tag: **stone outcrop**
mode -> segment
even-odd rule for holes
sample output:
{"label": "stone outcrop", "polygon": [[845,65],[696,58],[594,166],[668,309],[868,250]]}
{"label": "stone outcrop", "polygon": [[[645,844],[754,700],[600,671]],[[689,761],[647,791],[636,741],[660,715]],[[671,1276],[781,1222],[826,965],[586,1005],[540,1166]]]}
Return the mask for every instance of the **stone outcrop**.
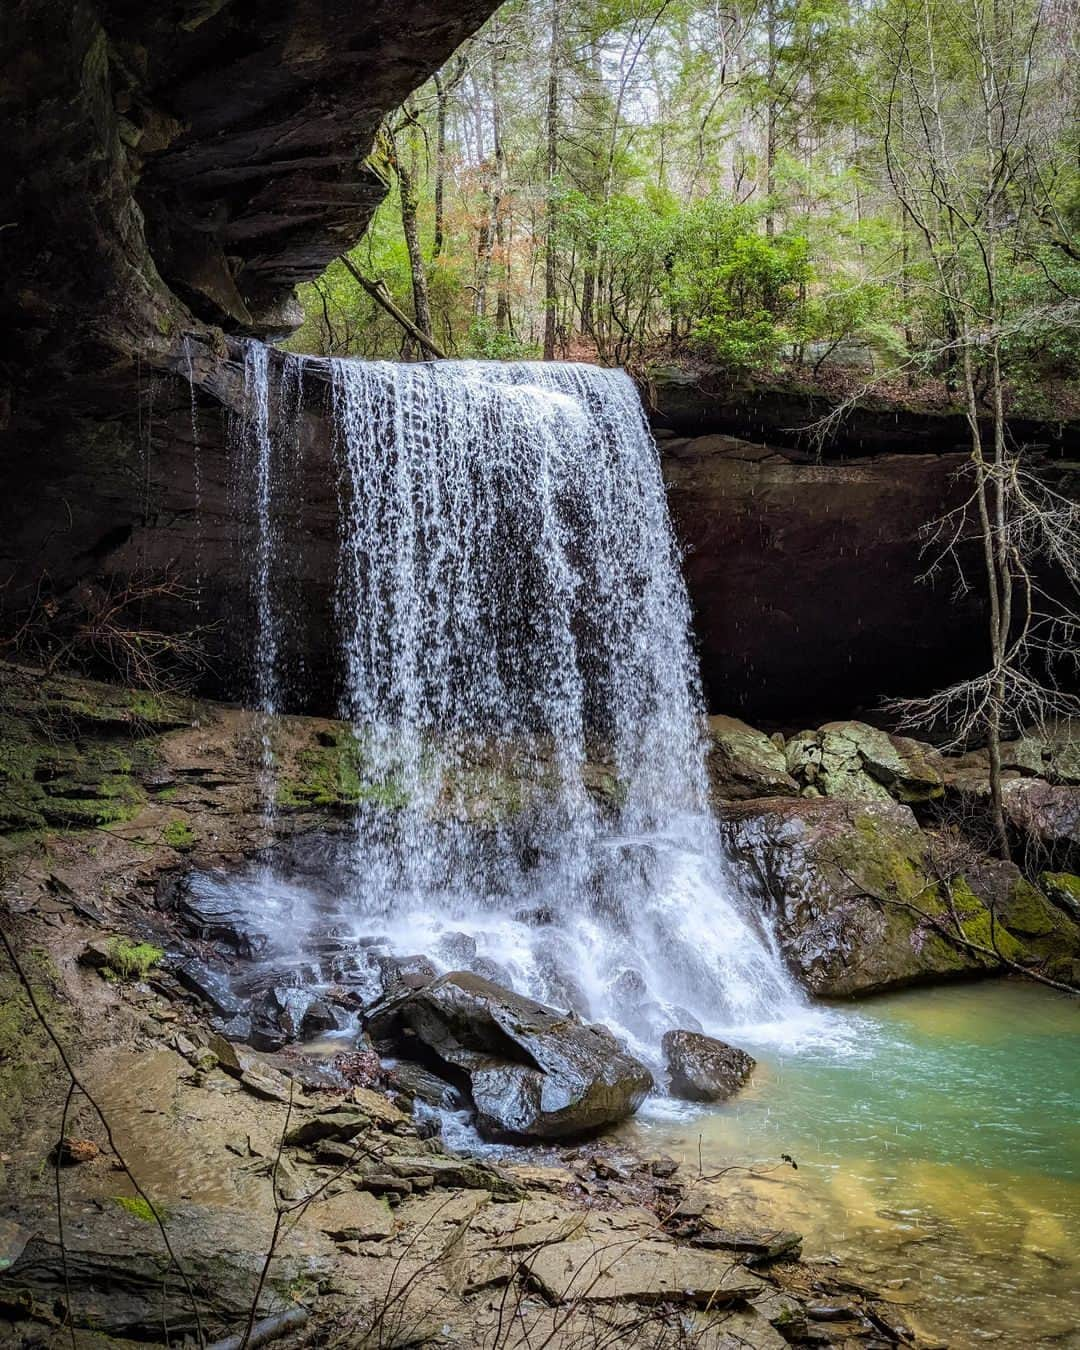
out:
{"label": "stone outcrop", "polygon": [[[984,642],[983,618],[977,597],[957,603],[948,586],[921,585],[920,527],[961,497],[955,474],[964,457],[903,455],[818,464],[806,456],[710,435],[693,441],[661,440],[662,463],[675,525],[686,551],[684,564],[709,702],[746,718],[806,723],[872,704],[883,695],[921,693],[977,669]],[[42,454],[40,435],[11,433],[5,451],[11,489],[0,503],[0,566],[9,581],[3,599],[9,627],[25,615],[45,577],[49,601],[74,618],[101,593],[121,592],[135,578],[170,576],[175,584],[147,601],[146,621],[170,633],[201,626],[216,676],[206,681],[207,693],[242,696],[249,673],[253,601],[249,575],[255,524],[254,500],[242,487],[243,460],[230,446],[219,400],[238,401],[241,371],[235,355],[210,362],[194,402],[183,378],[148,379],[140,405],[133,395],[108,422],[74,404],[48,428],[49,454]],[[275,590],[275,612],[281,616],[284,684],[290,707],[315,712],[331,711],[341,682],[333,608],[338,549],[337,475],[325,410],[325,367],[307,362],[303,404],[295,431],[300,453],[281,465],[274,505],[290,567]]]}
{"label": "stone outcrop", "polygon": [[13,417],[29,413],[28,399],[64,403],[107,375],[98,399],[119,408],[118,388],[136,393],[136,366],[181,369],[185,334],[195,332],[200,359],[210,357],[217,342],[208,325],[263,334],[289,332],[300,320],[291,297],[295,283],[318,276],[333,257],[360,237],[387,184],[367,158],[380,118],[426,79],[495,7],[486,0],[353,4],[345,0],[267,0],[257,6],[190,0],[175,6],[129,6],[113,0],[47,0],[35,5],[6,5],[0,20],[0,49],[6,56],[0,95],[0,147],[8,191],[0,307],[1,358],[14,377]]}
{"label": "stone outcrop", "polygon": [[[699,365],[694,367],[655,366],[642,381],[643,397],[655,425],[685,438],[714,434],[803,451],[817,451],[816,435],[809,430],[836,410],[839,395],[812,382],[741,380],[729,371]],[[970,433],[962,408],[898,403],[895,397],[870,392],[858,400],[841,418],[832,418],[820,437],[822,457],[851,459],[894,454],[967,454]],[[1015,440],[1032,448],[1055,450],[1074,447],[1080,434],[1080,422],[1076,418],[1047,421],[1016,415],[1009,418]]]}
{"label": "stone outcrop", "polygon": [[1020,779],[1004,784],[1003,799],[1008,822],[1024,839],[1044,850],[1045,856],[1071,868],[1080,866],[1080,786],[1051,784],[1035,779]]}
{"label": "stone outcrop", "polygon": [[[225,333],[281,335],[300,321],[292,290],[360,237],[387,184],[367,157],[382,117],[428,77],[494,8],[494,0],[409,0],[404,4],[298,0],[133,6],[110,0],[48,0],[4,6],[0,16],[0,161],[5,203],[0,282],[0,452],[6,471],[0,512],[0,567],[5,578],[0,636],[17,629],[38,604],[63,628],[129,589],[133,577],[167,579],[144,608],[147,622],[168,633],[214,630],[208,648],[219,676],[204,691],[235,694],[244,689],[246,589],[242,522],[237,546],[222,410],[238,408],[241,386]],[[332,710],[334,681],[325,638],[329,597],[332,481],[315,459],[305,495],[305,518],[284,525],[316,546],[298,549],[293,613],[312,616],[294,635],[310,655],[317,706]]]}
{"label": "stone outcrop", "polygon": [[799,789],[795,779],[788,773],[782,736],[779,745],[772,739],[739,719],[720,715],[708,718],[708,768],[715,793],[720,799],[735,800],[767,796],[796,795]]}
{"label": "stone outcrop", "polygon": [[1008,963],[1037,967],[1051,978],[1075,985],[1080,969],[1080,933],[1070,880],[1079,860],[1080,787],[1074,781],[1078,727],[1062,722],[1003,746],[1005,811],[1026,876],[1015,864],[990,857],[988,756],[985,750],[948,756],[919,741],[860,722],[834,722],[784,738],[741,729],[737,744],[780,755],[799,798],[747,796],[732,786],[740,781],[725,758],[712,754],[709,766],[729,843],[755,882],[762,905],[772,914],[787,959],[807,987],[822,996],[859,994],[910,983],[974,973]]}
{"label": "stone outcrop", "polygon": [[942,757],[933,748],[906,737],[893,735],[862,722],[829,722],[816,731],[802,732],[785,742],[785,766],[808,794],[867,800],[894,800],[911,803],[930,801],[944,795]]}
{"label": "stone outcrop", "polygon": [[693,1101],[723,1101],[735,1094],[753,1072],[756,1061],[742,1050],[702,1034],[683,1030],[672,1030],[663,1035],[661,1045],[669,1076],[669,1089],[675,1097]]}
{"label": "stone outcrop", "polygon": [[584,1025],[577,1018],[515,994],[471,973],[449,973],[421,990],[407,992],[370,1011],[365,1027],[376,1042],[386,1041],[413,1059],[421,1048],[458,1077],[466,1080],[481,1132],[491,1138],[555,1139],[590,1133],[632,1115],[652,1085],[650,1071],[623,1051],[606,1027]]}
{"label": "stone outcrop", "polygon": [[723,828],[730,847],[753,881],[760,904],[774,922],[783,953],[802,983],[818,996],[837,997],[868,994],[905,985],[974,974],[999,968],[1004,960],[1043,969],[1052,977],[1071,981],[1080,951],[1080,928],[1010,863],[989,863],[966,851],[960,860],[943,857],[944,844],[920,827],[909,808],[891,800],[858,800],[818,797],[731,803],[723,809]]}

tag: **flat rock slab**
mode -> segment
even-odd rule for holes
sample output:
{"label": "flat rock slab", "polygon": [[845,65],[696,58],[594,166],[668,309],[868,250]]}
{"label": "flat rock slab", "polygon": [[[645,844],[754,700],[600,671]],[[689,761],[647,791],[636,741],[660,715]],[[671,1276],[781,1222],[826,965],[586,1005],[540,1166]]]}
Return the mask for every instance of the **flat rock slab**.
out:
{"label": "flat rock slab", "polygon": [[392,1235],[395,1226],[388,1203],[365,1190],[347,1190],[312,1205],[304,1218],[313,1226],[337,1240],[354,1240],[383,1239]]}
{"label": "flat rock slab", "polygon": [[[21,1247],[18,1232],[2,1236],[10,1266],[0,1270],[0,1301],[31,1296],[42,1303],[59,1305],[66,1301],[68,1286],[74,1326],[92,1328],[100,1337],[159,1342],[164,1322],[178,1341],[196,1333],[192,1301],[182,1281],[174,1276],[157,1225],[110,1203],[99,1212],[86,1208],[68,1214],[64,1227],[65,1247],[62,1251],[52,1215],[42,1214],[41,1229]],[[207,1328],[213,1333],[241,1324],[252,1304],[264,1264],[267,1239],[266,1224],[244,1209],[182,1203],[168,1209],[167,1227],[173,1248],[184,1267]],[[296,1227],[283,1234],[271,1272],[258,1298],[258,1316],[271,1315],[292,1304],[290,1292],[297,1287],[313,1288],[331,1277],[335,1255],[332,1245],[317,1229]]]}
{"label": "flat rock slab", "polygon": [[526,1194],[525,1189],[509,1175],[477,1160],[456,1156],[423,1153],[414,1155],[395,1155],[382,1159],[382,1167],[392,1175],[408,1179],[423,1176],[432,1177],[434,1185],[453,1189],[482,1190],[497,1198],[505,1200],[522,1200]]}
{"label": "flat rock slab", "polygon": [[560,1303],[570,1300],[601,1302],[624,1300],[645,1303],[679,1303],[712,1308],[738,1299],[752,1298],[763,1287],[760,1279],[725,1257],[680,1247],[657,1239],[613,1239],[604,1243],[586,1237],[543,1247],[523,1263],[525,1270],[549,1298]]}
{"label": "flat rock slab", "polygon": [[801,1249],[802,1237],[799,1233],[788,1230],[777,1230],[765,1233],[750,1232],[708,1227],[690,1239],[697,1246],[711,1249],[726,1250],[738,1254],[741,1260],[750,1265],[764,1265],[783,1256],[797,1256]]}
{"label": "flat rock slab", "polygon": [[564,1243],[578,1236],[585,1227],[586,1215],[582,1213],[571,1215],[567,1218],[546,1222],[524,1224],[499,1239],[494,1245],[497,1249],[505,1251],[525,1251],[556,1243]]}

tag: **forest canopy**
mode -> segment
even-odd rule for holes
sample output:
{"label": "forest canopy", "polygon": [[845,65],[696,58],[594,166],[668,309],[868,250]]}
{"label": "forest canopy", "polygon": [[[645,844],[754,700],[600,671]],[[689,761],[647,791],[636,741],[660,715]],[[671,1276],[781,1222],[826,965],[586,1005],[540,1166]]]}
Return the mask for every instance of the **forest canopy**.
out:
{"label": "forest canopy", "polygon": [[856,373],[903,384],[956,388],[962,350],[997,351],[1014,400],[1033,406],[1059,405],[1080,370],[1080,157],[1077,12],[1072,0],[508,0],[470,42],[384,123],[370,163],[390,189],[365,239],[302,292],[307,319],[291,346],[323,355],[565,357],[636,366],[656,359],[701,359],[744,375]]}

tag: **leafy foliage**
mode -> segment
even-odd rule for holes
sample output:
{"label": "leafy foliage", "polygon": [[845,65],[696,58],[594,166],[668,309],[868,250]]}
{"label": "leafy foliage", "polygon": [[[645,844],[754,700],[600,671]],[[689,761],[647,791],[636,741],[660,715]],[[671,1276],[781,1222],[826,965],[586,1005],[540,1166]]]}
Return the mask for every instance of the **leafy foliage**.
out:
{"label": "leafy foliage", "polygon": [[[549,313],[554,315],[555,354],[624,364],[684,352],[751,373],[846,364],[954,384],[955,334],[931,247],[906,204],[889,150],[919,110],[894,56],[902,40],[924,71],[931,52],[940,89],[950,195],[962,211],[979,211],[985,128],[972,34],[992,38],[1003,81],[1001,118],[1015,114],[1016,72],[1027,71],[1022,117],[1013,130],[1004,232],[987,281],[969,238],[959,242],[948,266],[968,276],[979,312],[989,283],[1003,317],[1000,347],[1014,397],[1031,403],[1076,377],[1080,363],[1080,178],[1076,124],[1076,10],[1037,0],[1004,7],[984,0],[740,0],[723,8],[701,0],[510,0],[387,127],[379,164],[392,189],[351,261],[362,273],[383,280],[401,310],[413,315],[417,276],[409,255],[402,202],[415,204],[414,247],[435,341],[450,355],[505,359],[539,355]],[[411,357],[419,354],[400,328],[337,262],[303,294],[308,319],[292,345],[321,353]]]}

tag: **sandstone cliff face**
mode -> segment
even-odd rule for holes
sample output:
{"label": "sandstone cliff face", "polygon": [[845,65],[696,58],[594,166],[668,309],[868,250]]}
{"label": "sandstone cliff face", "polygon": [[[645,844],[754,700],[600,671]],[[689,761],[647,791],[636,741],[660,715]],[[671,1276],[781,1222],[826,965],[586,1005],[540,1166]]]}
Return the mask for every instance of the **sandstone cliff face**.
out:
{"label": "sandstone cliff face", "polygon": [[[298,322],[292,290],[360,237],[386,186],[366,160],[380,119],[437,68],[495,7],[496,0],[183,0],[177,5],[139,5],[126,0],[14,0],[0,9],[0,453],[5,491],[0,506],[0,636],[18,629],[35,601],[78,607],[80,589],[107,589],[169,568],[176,583],[199,595],[197,612],[174,595],[159,597],[146,616],[169,630],[218,621],[216,689],[242,686],[238,625],[244,623],[243,523],[237,528],[221,408],[236,407],[239,388],[225,333],[281,334]],[[320,537],[318,490],[310,516],[289,522],[285,532]],[[193,434],[188,375],[193,378],[200,415]]]}
{"label": "sandstone cliff face", "polygon": [[0,163],[4,164],[0,360],[13,389],[10,415],[29,417],[33,404],[79,400],[114,412],[137,359],[146,368],[179,368],[188,330],[215,344],[206,324],[263,334],[288,331],[297,321],[290,295],[297,282],[317,276],[334,256],[359,238],[386,187],[366,159],[380,118],[420,84],[494,8],[494,0],[375,0],[359,5],[347,0],[184,0],[178,5],[139,5],[120,0],[24,0],[2,7],[0,41],[5,67],[0,85]]}
{"label": "sandstone cliff face", "polygon": [[984,633],[978,595],[955,600],[951,575],[933,585],[922,583],[921,527],[964,500],[964,485],[956,479],[966,460],[962,454],[885,455],[819,464],[809,457],[714,434],[693,439],[667,438],[660,441],[671,508],[686,551],[685,569],[695,613],[696,628],[711,705],[780,721],[808,716],[834,716],[887,696],[919,693],[976,669]]}
{"label": "sandstone cliff face", "polygon": [[[685,439],[660,432],[659,443],[671,507],[680,539],[710,706],[777,724],[829,720],[889,695],[918,694],[979,667],[985,626],[977,592],[958,600],[950,578],[923,584],[920,528],[962,500],[964,454],[890,454],[817,462],[809,455],[718,435]],[[251,570],[254,523],[253,490],[220,400],[238,404],[243,381],[236,349],[231,359],[215,358],[207,377],[217,396],[170,375],[148,375],[121,417],[73,415],[54,428],[47,456],[36,436],[10,438],[7,465],[13,490],[0,499],[0,556],[9,613],[28,601],[43,578],[63,603],[74,603],[82,586],[124,586],[131,577],[171,574],[190,594],[156,598],[146,617],[169,630],[207,624],[215,665],[206,692],[243,698],[254,633]],[[326,411],[327,377],[324,362],[306,362],[299,414],[288,411],[273,496],[281,537],[277,612],[283,614],[289,707],[325,713],[335,708],[338,657],[333,610],[338,554],[337,474]]]}

